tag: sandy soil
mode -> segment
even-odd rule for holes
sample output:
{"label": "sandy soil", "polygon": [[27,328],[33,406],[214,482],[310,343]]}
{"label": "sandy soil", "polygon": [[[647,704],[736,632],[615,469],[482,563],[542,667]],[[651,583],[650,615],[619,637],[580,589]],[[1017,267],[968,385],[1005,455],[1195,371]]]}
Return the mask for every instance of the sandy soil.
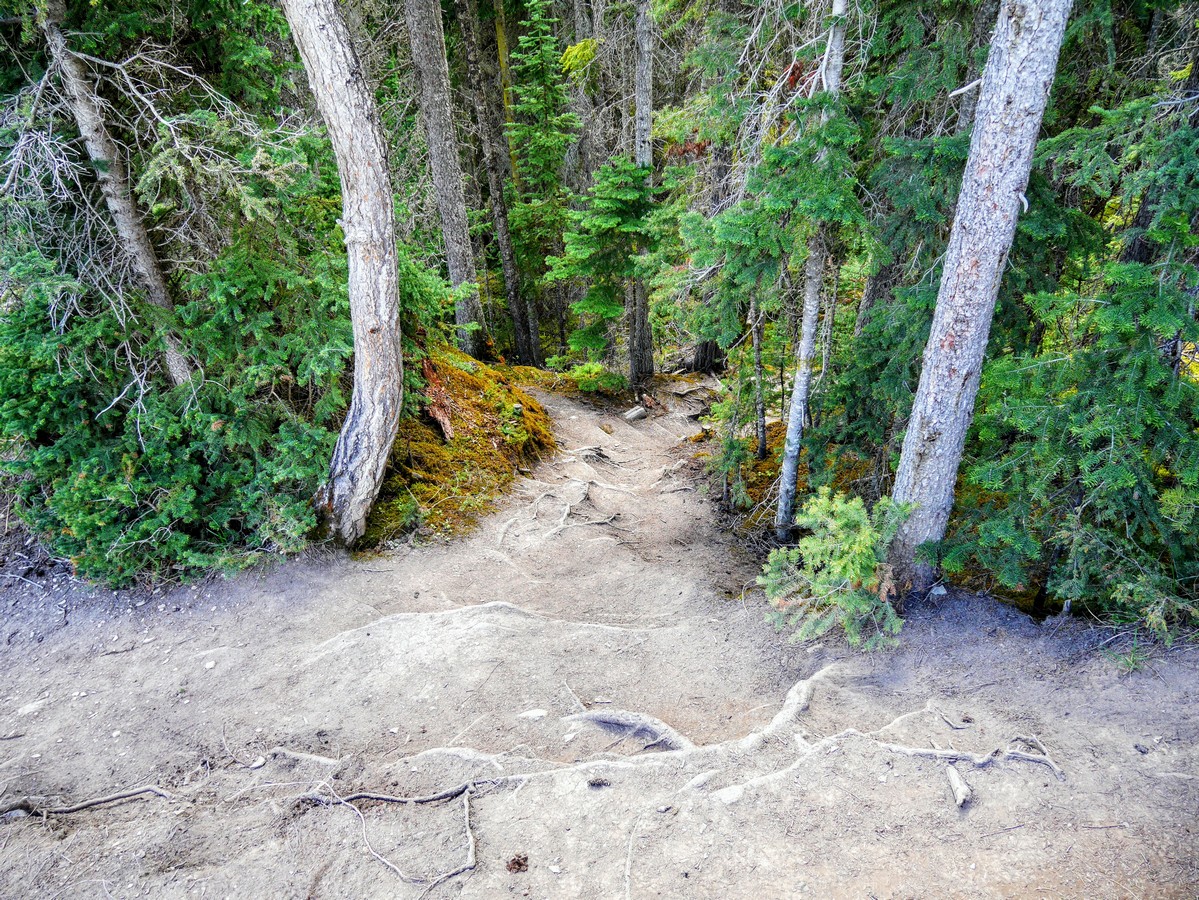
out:
{"label": "sandy soil", "polygon": [[[56,816],[13,811],[0,818],[0,895],[7,897],[824,897],[1194,897],[1199,895],[1199,653],[1193,645],[1154,653],[1147,666],[1125,678],[1106,653],[1122,641],[1074,622],[1042,624],[984,598],[949,595],[933,606],[911,610],[900,651],[870,656],[852,653],[837,641],[791,646],[764,621],[764,603],[751,587],[756,565],[718,529],[686,437],[696,425],[678,412],[635,423],[560,397],[546,396],[563,448],[468,538],[358,559],[315,557],[196,587],[150,595],[89,590],[61,581],[0,581],[3,663],[0,673],[0,810],[20,803],[44,810],[147,785],[163,791]],[[974,795],[957,808],[946,769],[951,761]],[[419,803],[345,799],[358,792],[442,799]]]}

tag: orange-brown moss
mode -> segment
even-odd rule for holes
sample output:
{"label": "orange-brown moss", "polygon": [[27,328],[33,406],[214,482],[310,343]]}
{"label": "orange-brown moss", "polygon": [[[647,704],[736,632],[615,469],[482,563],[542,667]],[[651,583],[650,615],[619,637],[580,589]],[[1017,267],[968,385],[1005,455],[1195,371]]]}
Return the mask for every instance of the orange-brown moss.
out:
{"label": "orange-brown moss", "polygon": [[513,367],[491,367],[450,348],[431,349],[429,359],[444,392],[455,437],[447,441],[440,427],[425,413],[401,422],[380,497],[371,514],[361,546],[373,548],[418,526],[429,533],[447,535],[465,530],[493,505],[495,500],[511,483],[517,469],[555,446],[549,416],[533,397],[515,386],[509,375]]}

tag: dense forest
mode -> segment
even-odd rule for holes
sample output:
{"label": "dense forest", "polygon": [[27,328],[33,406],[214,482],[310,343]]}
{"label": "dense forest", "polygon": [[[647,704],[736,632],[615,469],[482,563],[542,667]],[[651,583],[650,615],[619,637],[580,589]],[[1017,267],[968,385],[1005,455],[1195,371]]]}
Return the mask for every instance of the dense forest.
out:
{"label": "dense forest", "polygon": [[[904,599],[945,579],[1011,597],[1041,615],[1065,608],[1138,624],[1166,638],[1199,615],[1199,6],[1174,0],[882,0],[868,3],[717,0],[406,0],[401,4],[322,0],[0,0],[0,484],[31,531],[84,577],[120,585],[142,578],[188,578],[331,537],[354,547],[372,539],[370,511],[397,465],[392,446],[437,415],[451,369],[476,377],[502,452],[549,440],[529,409],[500,389],[556,372],[575,389],[636,398],[660,371],[717,373],[722,391],[707,420],[712,478],[743,540],[772,551],[761,580],[784,621],[806,636],[843,626],[853,642],[885,643],[897,632]],[[407,528],[425,505],[409,491]]]}

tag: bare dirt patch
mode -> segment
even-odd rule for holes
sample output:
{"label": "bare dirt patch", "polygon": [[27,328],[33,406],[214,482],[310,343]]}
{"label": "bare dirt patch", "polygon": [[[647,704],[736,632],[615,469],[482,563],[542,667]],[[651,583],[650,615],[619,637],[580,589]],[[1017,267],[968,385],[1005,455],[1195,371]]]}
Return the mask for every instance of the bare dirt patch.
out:
{"label": "bare dirt patch", "polygon": [[[1127,678],[1098,648],[1111,634],[1069,623],[1039,624],[988,599],[951,595],[935,606],[911,610],[900,651],[872,656],[853,654],[834,641],[808,647],[789,646],[765,623],[753,563],[720,532],[683,440],[696,426],[679,412],[630,423],[572,400],[545,394],[562,448],[467,538],[354,560],[317,557],[153,596],[11,581],[0,589],[6,624],[0,687],[0,808],[15,807],[0,823],[0,896],[475,897],[856,897],[1193,897],[1198,889],[1199,656],[1191,646],[1157,654]],[[52,810],[147,785],[161,790],[64,814]],[[973,794],[957,807],[950,765]]]}

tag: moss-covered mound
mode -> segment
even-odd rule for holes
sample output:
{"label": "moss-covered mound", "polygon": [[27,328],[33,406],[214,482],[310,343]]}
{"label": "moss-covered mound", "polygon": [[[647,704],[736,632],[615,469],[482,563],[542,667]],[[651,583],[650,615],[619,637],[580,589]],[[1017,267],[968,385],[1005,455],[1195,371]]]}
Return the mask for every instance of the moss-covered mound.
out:
{"label": "moss-covered mound", "polygon": [[422,366],[427,386],[420,416],[402,420],[390,460],[387,476],[360,546],[374,548],[418,527],[427,533],[445,535],[461,532],[477,520],[513,480],[517,469],[555,446],[549,416],[534,398],[515,386],[509,372],[481,363],[451,348],[432,348]]}

